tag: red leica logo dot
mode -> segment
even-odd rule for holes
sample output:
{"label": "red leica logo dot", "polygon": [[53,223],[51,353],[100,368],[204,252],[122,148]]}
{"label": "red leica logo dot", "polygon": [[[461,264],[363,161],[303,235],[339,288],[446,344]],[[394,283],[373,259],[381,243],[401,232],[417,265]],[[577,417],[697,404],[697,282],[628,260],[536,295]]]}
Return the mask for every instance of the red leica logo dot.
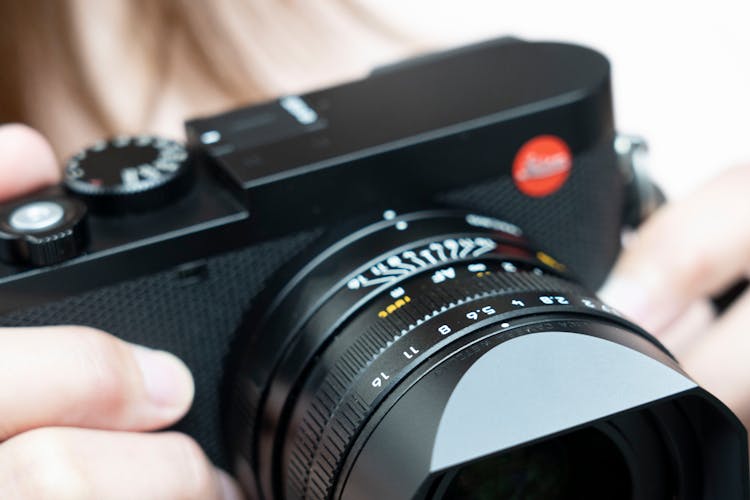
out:
{"label": "red leica logo dot", "polygon": [[572,155],[566,143],[558,137],[550,135],[542,135],[531,139],[524,144],[517,153],[512,166],[512,175],[517,188],[524,194],[534,197],[543,197],[552,194],[560,189],[568,178],[572,165]]}

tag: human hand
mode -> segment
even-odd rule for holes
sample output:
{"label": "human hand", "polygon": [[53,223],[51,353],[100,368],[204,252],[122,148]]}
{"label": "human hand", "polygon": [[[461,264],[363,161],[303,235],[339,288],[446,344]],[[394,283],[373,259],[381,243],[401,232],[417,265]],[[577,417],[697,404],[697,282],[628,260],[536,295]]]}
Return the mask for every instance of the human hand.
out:
{"label": "human hand", "polygon": [[[173,424],[186,413],[192,401],[194,388],[192,378],[186,366],[171,354],[129,344],[101,331],[79,326],[0,329],[0,498],[7,499],[218,499],[241,499],[236,485],[227,475],[212,466],[198,445],[188,436],[175,432],[147,433]],[[6,200],[58,181],[60,174],[51,148],[41,135],[28,128],[16,125],[0,125],[0,200]]]}
{"label": "human hand", "polygon": [[620,258],[610,278],[601,291],[601,297],[658,338],[673,352],[687,373],[731,408],[743,421],[746,426],[750,424],[750,292],[745,292],[720,316],[716,317],[710,298],[719,294],[750,273],[750,166],[725,171],[689,197],[664,207],[645,223]]}

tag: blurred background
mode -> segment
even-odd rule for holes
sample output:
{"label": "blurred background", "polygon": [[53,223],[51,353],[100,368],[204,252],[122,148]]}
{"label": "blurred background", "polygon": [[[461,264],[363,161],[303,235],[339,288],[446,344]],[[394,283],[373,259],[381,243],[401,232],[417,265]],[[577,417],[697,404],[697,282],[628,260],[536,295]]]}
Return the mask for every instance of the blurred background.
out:
{"label": "blurred background", "polygon": [[643,0],[624,2],[599,2],[577,0],[505,2],[485,0],[361,0],[364,4],[387,21],[438,46],[456,44],[508,33],[529,40],[564,40],[588,45],[603,52],[612,62],[616,118],[619,131],[644,135],[651,145],[651,172],[670,197],[682,197],[717,170],[741,163],[750,163],[750,59],[749,1],[679,2],[658,2]]}
{"label": "blurred background", "polygon": [[105,135],[145,132],[181,138],[184,118],[210,114],[289,93],[303,92],[365,75],[370,68],[412,53],[505,35],[535,40],[562,40],[588,45],[603,52],[612,61],[616,117],[620,131],[643,135],[651,142],[653,175],[671,197],[682,197],[716,171],[740,163],[750,163],[750,94],[750,28],[750,0],[691,2],[548,0],[507,1],[487,0],[216,0],[209,3],[186,0],[46,0],[0,1],[0,122],[22,121],[45,133],[62,160]]}

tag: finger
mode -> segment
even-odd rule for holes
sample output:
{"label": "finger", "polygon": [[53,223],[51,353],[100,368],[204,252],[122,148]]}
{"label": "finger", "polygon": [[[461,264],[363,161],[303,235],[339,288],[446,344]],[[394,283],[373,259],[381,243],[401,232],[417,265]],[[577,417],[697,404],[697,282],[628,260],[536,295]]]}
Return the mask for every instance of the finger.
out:
{"label": "finger", "polygon": [[41,134],[26,126],[18,124],[8,124],[0,126],[0,201],[8,200],[31,192],[45,186],[57,183],[60,179],[60,173],[55,156],[49,143]]}
{"label": "finger", "polygon": [[0,488],[4,499],[15,500],[69,500],[132,499],[237,500],[241,498],[235,485],[212,466],[198,445],[188,436],[176,432],[148,434],[69,428],[44,428],[21,434],[0,446]]}
{"label": "finger", "polygon": [[685,352],[691,348],[693,344],[709,331],[711,323],[714,321],[716,315],[713,306],[708,299],[698,299],[689,305],[681,315],[660,333],[659,339],[670,352],[679,360]]}
{"label": "finger", "polygon": [[750,420],[750,333],[748,326],[750,318],[750,292],[746,292],[715,322],[713,328],[692,345],[690,350],[683,354],[681,362],[687,373],[691,375],[697,382],[724,402],[747,424]]}
{"label": "finger", "polygon": [[744,223],[750,219],[750,203],[747,192],[750,187],[750,166],[726,171],[688,198],[666,207],[648,220],[618,262],[610,279],[601,292],[603,298],[648,329],[657,334],[671,322],[695,299],[719,293],[744,274],[750,262],[750,227]]}
{"label": "finger", "polygon": [[131,345],[101,331],[82,327],[0,328],[0,436],[1,440],[29,429],[47,426],[72,426],[124,430],[149,430],[166,426],[180,418],[189,408],[193,395],[193,382],[187,367],[171,354]]}

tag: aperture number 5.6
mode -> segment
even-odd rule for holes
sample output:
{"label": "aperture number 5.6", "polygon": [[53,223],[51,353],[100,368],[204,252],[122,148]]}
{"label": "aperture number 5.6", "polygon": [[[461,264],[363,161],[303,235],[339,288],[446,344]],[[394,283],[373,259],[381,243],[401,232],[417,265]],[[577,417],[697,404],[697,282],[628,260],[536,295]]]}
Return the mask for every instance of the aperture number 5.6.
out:
{"label": "aperture number 5.6", "polygon": [[490,306],[485,306],[480,309],[466,313],[466,318],[473,321],[479,320],[480,318],[493,315],[497,312],[494,307]]}

